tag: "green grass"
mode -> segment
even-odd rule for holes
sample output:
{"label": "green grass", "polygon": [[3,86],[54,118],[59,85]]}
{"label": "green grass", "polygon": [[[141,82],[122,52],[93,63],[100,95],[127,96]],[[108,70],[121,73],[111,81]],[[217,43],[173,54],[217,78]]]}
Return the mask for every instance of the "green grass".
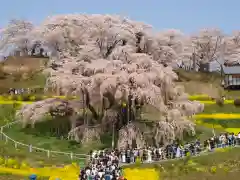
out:
{"label": "green grass", "polygon": [[[82,148],[82,147],[80,144],[69,141],[64,139],[62,140],[58,138],[45,135],[36,134],[29,131],[28,132],[20,127],[20,126],[15,125],[8,129],[4,130],[5,133],[10,137],[23,143],[28,144],[30,141],[33,146],[34,146],[46,149],[51,149],[51,150],[67,152],[79,153],[88,153],[90,149],[89,149],[86,147]],[[32,129],[36,131],[38,130],[36,129]],[[94,144],[91,146],[94,147]],[[97,147],[95,148],[99,148],[101,147]]]}
{"label": "green grass", "polygon": [[204,112],[204,114],[219,113],[240,113],[240,107],[233,106],[235,105],[233,104],[226,104],[223,106],[219,106],[216,104],[208,104],[210,105],[205,105],[204,110],[203,114]]}
{"label": "green grass", "polygon": [[[79,154],[87,154],[90,150],[108,147],[111,145],[111,136],[100,137],[104,140],[102,144],[94,143],[90,145],[86,145],[82,146],[74,141],[70,141],[63,139],[57,138],[45,133],[39,129],[24,129],[19,125],[14,125],[8,129],[4,129],[4,133],[5,133],[10,137],[15,140],[22,143],[27,144],[31,143],[33,146],[45,149],[49,149],[53,151],[71,152]],[[29,147],[18,146],[16,149],[14,143],[9,140],[6,144],[4,138],[0,143],[0,156],[5,156],[7,155],[11,157],[17,157],[21,160],[25,160],[34,166],[38,166],[42,163],[39,162],[44,162],[44,164],[50,164],[48,165],[56,164],[71,163],[70,155],[65,155],[50,153],[50,158],[47,158],[47,152],[42,152],[33,150],[33,152],[29,153]],[[14,105],[0,105],[0,126],[10,122],[14,119],[15,110],[14,109]],[[79,160],[75,158],[73,161],[82,162],[84,160]],[[83,158],[85,156],[78,156],[79,158]]]}
{"label": "green grass", "polygon": [[[51,158],[47,159],[47,153],[45,152],[37,152],[29,153],[29,149],[26,147],[20,146],[16,148],[14,143],[10,141],[6,144],[4,139],[1,139],[0,144],[0,156],[4,156],[17,157],[22,160],[25,160],[32,164],[38,164],[39,161],[43,161],[47,164],[53,164],[68,163],[71,161],[69,156],[61,155],[51,155]],[[50,145],[55,140],[52,138],[46,137],[42,138],[38,138],[25,134],[16,127],[7,130],[6,134],[15,140],[20,142],[24,142],[27,144],[32,141],[37,144],[33,144],[34,147],[34,145],[43,144],[51,149],[55,148],[57,148],[53,150],[60,151],[64,151],[58,146],[54,146],[50,147]],[[15,109],[14,111],[14,105],[1,105],[0,108],[0,124],[1,126],[12,121],[14,118]],[[66,151],[68,147],[70,152],[74,146],[68,146],[63,142],[65,141],[56,140],[57,143],[62,144],[67,147],[65,148]],[[38,140],[36,142],[35,138]],[[49,145],[46,145],[46,141],[47,143]],[[76,151],[76,146],[75,149]]]}
{"label": "green grass", "polygon": [[240,119],[215,119],[211,118],[213,119],[201,119],[201,122],[206,123],[218,125],[220,125],[224,128],[240,128]]}
{"label": "green grass", "polygon": [[[192,140],[196,140],[196,138],[200,140],[202,143],[206,140],[213,136],[213,130],[210,128],[199,125],[196,125],[196,130],[195,128],[196,134],[194,137],[190,137],[189,139],[190,141]],[[222,130],[216,129],[215,130],[215,134],[217,135],[223,132]]]}

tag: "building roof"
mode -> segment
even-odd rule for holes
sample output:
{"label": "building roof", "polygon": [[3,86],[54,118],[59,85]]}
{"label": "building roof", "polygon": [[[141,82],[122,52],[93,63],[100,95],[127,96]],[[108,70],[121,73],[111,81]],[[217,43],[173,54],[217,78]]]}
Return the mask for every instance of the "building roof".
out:
{"label": "building roof", "polygon": [[223,70],[224,74],[240,74],[240,66],[230,66],[232,67],[223,66]]}

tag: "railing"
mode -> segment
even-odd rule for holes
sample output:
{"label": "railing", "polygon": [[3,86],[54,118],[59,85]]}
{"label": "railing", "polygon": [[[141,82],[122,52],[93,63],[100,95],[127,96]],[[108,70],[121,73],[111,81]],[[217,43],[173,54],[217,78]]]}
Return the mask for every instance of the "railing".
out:
{"label": "railing", "polygon": [[1,140],[5,141],[5,145],[6,144],[10,141],[14,143],[14,146],[16,150],[19,146],[26,147],[27,147],[29,152],[32,153],[33,153],[33,150],[35,150],[39,152],[45,152],[48,158],[51,158],[51,154],[64,155],[69,156],[71,160],[78,159],[86,160],[85,159],[90,156],[86,154],[79,154],[71,152],[67,152],[55,151],[48,149],[47,149],[36,147],[31,144],[25,144],[21,142],[19,142],[13,139],[5,134],[4,131],[5,128],[9,128],[14,125],[18,123],[19,123],[19,121],[16,121],[12,122],[0,127],[1,131],[0,129]]}

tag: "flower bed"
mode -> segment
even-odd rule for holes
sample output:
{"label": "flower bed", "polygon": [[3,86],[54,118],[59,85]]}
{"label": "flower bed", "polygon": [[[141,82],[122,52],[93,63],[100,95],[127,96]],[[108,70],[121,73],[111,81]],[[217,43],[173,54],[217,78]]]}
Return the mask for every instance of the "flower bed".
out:
{"label": "flower bed", "polygon": [[4,104],[2,105],[7,104],[15,104],[19,105],[26,104],[30,104],[34,102],[28,101],[4,101],[0,100],[0,104]]}
{"label": "flower bed", "polygon": [[[40,95],[28,94],[25,94],[21,95],[12,95],[0,96],[0,101],[34,101],[32,102],[42,100],[49,98],[57,98],[66,99],[66,97],[64,96],[48,96]],[[72,97],[67,97],[67,99],[75,99],[76,97],[74,96]]]}
{"label": "flower bed", "polygon": [[227,132],[230,132],[231,134],[231,132],[235,134],[238,134],[240,132],[240,128],[225,128],[226,133]]}
{"label": "flower bed", "polygon": [[27,163],[23,162],[18,162],[18,160],[10,158],[6,159],[7,158],[0,157],[0,173],[8,173],[10,174],[23,176],[27,177],[33,174],[37,175],[37,177],[50,177],[50,179],[54,179],[59,178],[62,180],[73,180],[78,178],[80,168],[74,163],[73,164],[64,166],[63,168],[51,167],[33,168],[29,167]]}
{"label": "flower bed", "polygon": [[212,99],[209,95],[205,94],[198,94],[194,95],[190,95],[189,98],[188,96],[189,100],[205,101],[211,101]]}
{"label": "flower bed", "polygon": [[[205,104],[216,104],[216,102],[213,98],[206,94],[198,94],[196,95],[190,95],[188,98],[188,99],[193,101],[196,100],[194,101],[199,101]],[[234,102],[234,100],[228,99],[224,101],[224,104],[233,104]]]}
{"label": "flower bed", "polygon": [[239,119],[240,121],[240,114],[231,114],[221,113],[217,113],[215,114],[198,114],[194,116],[196,120],[197,119],[224,119],[222,120],[231,119]]}
{"label": "flower bed", "polygon": [[129,169],[131,168],[127,168],[125,169],[124,170],[124,177],[128,180],[147,180],[149,179],[154,180],[158,180],[159,178],[159,172],[156,170],[152,168],[144,168],[146,169],[141,168],[137,169],[139,168]]}
{"label": "flower bed", "polygon": [[198,125],[200,125],[209,128],[220,129],[224,131],[232,133],[232,132],[236,134],[240,132],[240,114],[231,114],[217,113],[215,114],[201,114],[195,115],[196,123]]}
{"label": "flower bed", "polygon": [[[80,169],[80,167],[75,163],[70,164],[65,166],[61,168],[57,167],[49,167],[35,168],[29,167],[29,165],[25,162],[19,162],[17,159],[0,157],[0,173],[3,174],[10,174],[17,175],[25,177],[27,177],[33,174],[34,174],[38,177],[47,177],[51,180],[56,180],[54,179],[59,178],[62,180],[77,180],[79,175]],[[159,178],[159,172],[157,171],[153,168],[125,168],[123,171],[125,177],[129,180],[147,180],[145,179],[158,180]]]}

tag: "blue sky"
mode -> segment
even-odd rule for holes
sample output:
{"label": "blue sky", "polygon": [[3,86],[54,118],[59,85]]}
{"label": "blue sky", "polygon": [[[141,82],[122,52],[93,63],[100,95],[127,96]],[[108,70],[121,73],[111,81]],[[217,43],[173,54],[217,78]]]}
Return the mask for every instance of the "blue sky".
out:
{"label": "blue sky", "polygon": [[9,19],[14,18],[21,18],[29,20],[37,24],[41,22],[45,17],[56,14],[78,13],[101,14],[118,14],[129,17],[132,19],[145,22],[154,26],[158,30],[173,28],[179,29],[186,33],[194,32],[201,28],[208,27],[217,27],[221,29],[226,33],[230,33],[234,30],[240,29],[240,0],[121,0],[117,1],[103,0],[42,0],[38,1],[34,0],[1,0],[0,21],[0,28],[6,25]]}

